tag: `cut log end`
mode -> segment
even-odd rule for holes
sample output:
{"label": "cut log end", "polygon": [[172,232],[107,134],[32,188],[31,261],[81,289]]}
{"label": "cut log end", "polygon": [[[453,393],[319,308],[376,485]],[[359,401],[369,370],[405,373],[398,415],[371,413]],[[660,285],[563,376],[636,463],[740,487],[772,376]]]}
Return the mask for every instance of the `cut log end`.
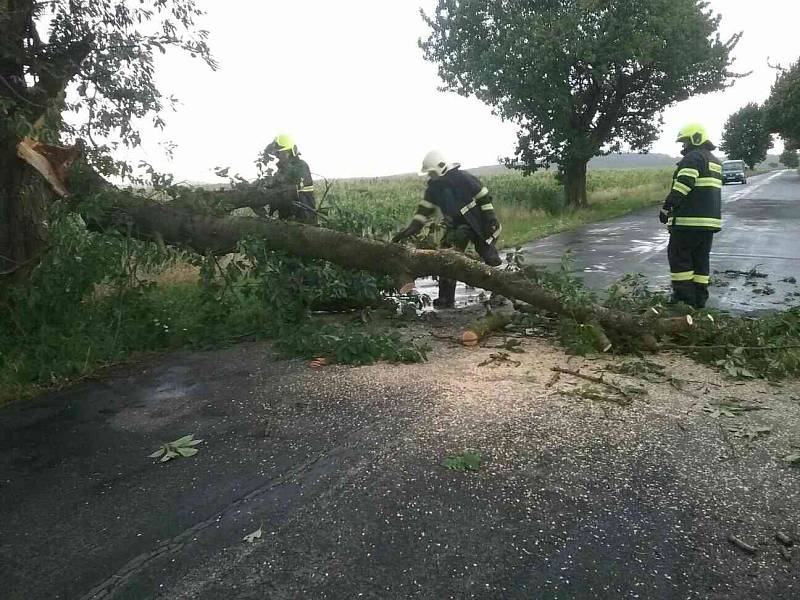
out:
{"label": "cut log end", "polygon": [[462,333],[461,340],[462,345],[469,347],[473,347],[477,346],[480,340],[479,336],[475,331],[467,330]]}

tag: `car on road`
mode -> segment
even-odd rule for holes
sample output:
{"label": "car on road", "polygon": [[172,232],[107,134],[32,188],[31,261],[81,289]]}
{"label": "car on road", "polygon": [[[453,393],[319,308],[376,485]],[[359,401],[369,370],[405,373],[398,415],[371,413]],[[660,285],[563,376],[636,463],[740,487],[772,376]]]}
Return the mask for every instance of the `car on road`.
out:
{"label": "car on road", "polygon": [[723,184],[735,182],[739,182],[743,184],[747,184],[747,179],[745,169],[745,163],[741,160],[729,160],[723,162]]}

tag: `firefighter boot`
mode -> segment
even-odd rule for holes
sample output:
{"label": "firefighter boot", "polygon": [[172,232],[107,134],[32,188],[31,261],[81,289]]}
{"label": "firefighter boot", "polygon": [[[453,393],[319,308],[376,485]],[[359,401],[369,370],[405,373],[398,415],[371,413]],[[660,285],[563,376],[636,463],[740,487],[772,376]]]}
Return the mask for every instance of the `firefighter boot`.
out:
{"label": "firefighter boot", "polygon": [[695,301],[694,306],[699,309],[704,308],[709,297],[708,284],[694,282],[695,294]]}
{"label": "firefighter boot", "polygon": [[454,308],[455,304],[455,291],[457,282],[454,280],[439,278],[439,296],[433,302],[434,308],[441,309],[447,309]]}
{"label": "firefighter boot", "polygon": [[683,303],[689,306],[695,307],[697,303],[696,293],[694,283],[691,281],[673,281],[672,284],[673,292],[670,301],[671,304]]}

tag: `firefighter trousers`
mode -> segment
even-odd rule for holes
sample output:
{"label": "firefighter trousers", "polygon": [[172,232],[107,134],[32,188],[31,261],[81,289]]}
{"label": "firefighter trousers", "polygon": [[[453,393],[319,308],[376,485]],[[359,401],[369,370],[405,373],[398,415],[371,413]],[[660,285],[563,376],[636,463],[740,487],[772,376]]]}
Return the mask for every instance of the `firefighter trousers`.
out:
{"label": "firefighter trousers", "polygon": [[714,232],[702,230],[698,231],[672,228],[668,248],[668,258],[670,267],[674,300],[698,308],[704,307],[709,296],[708,288],[710,280],[710,254],[712,246]]}
{"label": "firefighter trousers", "polygon": [[[502,260],[494,244],[488,244],[467,224],[447,228],[442,240],[441,247],[453,249],[463,254],[471,242],[484,263],[490,266],[498,266],[502,264]],[[455,299],[455,290],[458,283],[454,280],[439,278],[439,298],[444,302],[452,304]]]}

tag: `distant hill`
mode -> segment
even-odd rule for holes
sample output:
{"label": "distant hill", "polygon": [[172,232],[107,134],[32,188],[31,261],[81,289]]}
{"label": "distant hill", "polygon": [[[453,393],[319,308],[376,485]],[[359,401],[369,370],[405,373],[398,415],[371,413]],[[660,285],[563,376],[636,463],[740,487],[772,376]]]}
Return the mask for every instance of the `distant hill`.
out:
{"label": "distant hill", "polygon": [[656,153],[650,154],[624,153],[626,154],[614,154],[593,158],[589,164],[589,169],[624,169],[647,168],[657,168],[674,167],[679,159],[665,154]]}
{"label": "distant hill", "polygon": [[[621,153],[598,157],[590,161],[588,167],[591,170],[630,169],[651,168],[665,168],[674,167],[678,159],[664,154],[653,153],[653,154]],[[464,169],[478,176],[485,176],[498,175],[510,172],[512,170],[500,164],[473,167],[464,166]],[[418,178],[417,173],[404,173],[400,174],[370,177],[342,178],[349,181],[361,181],[412,178]],[[192,182],[190,185],[212,190],[227,188],[227,183],[210,183]],[[777,156],[770,156],[766,162],[777,161]],[[337,178],[328,178],[332,181]]]}
{"label": "distant hill", "polygon": [[[674,167],[678,159],[664,154],[656,154],[621,153],[598,157],[590,161],[588,167],[591,170],[628,169],[649,168],[661,168]],[[502,174],[511,170],[503,165],[489,165],[473,168],[467,167],[467,170],[479,176],[484,176]]]}

